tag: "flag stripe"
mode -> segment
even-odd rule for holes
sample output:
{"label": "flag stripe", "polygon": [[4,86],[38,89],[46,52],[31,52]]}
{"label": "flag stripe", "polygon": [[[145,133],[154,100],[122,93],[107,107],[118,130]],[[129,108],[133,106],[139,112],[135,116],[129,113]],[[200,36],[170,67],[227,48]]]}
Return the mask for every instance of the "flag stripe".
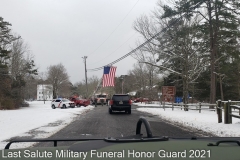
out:
{"label": "flag stripe", "polygon": [[106,67],[104,67],[103,81],[103,85],[101,86],[105,87],[110,86],[114,86],[114,82],[116,70],[117,67],[114,67],[112,66],[108,68]]}

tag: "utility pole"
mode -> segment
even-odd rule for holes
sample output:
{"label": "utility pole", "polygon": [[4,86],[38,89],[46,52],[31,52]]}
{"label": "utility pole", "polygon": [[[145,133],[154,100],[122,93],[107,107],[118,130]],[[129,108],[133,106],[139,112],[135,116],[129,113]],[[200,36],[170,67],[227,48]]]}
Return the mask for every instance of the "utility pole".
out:
{"label": "utility pole", "polygon": [[[84,59],[85,69],[85,76],[86,90],[86,96],[89,96],[88,95],[88,90],[87,79],[87,75],[86,62],[87,56],[83,56],[85,57],[81,57]],[[86,98],[87,98],[88,97],[86,97]]]}
{"label": "utility pole", "polygon": [[123,93],[123,86],[125,77],[129,75],[121,75],[120,78],[122,81],[122,95]]}

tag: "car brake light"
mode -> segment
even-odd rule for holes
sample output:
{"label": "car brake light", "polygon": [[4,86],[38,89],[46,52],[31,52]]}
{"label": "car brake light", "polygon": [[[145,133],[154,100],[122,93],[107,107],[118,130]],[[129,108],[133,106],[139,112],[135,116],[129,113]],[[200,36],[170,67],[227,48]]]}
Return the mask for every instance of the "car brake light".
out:
{"label": "car brake light", "polygon": [[110,100],[110,105],[113,105],[113,100]]}
{"label": "car brake light", "polygon": [[129,102],[130,106],[132,103],[132,101],[130,99]]}

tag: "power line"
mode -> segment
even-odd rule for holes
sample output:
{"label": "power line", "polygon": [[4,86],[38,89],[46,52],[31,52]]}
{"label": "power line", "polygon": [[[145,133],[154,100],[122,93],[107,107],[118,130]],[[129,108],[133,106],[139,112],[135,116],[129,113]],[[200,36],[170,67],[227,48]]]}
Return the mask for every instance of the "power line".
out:
{"label": "power line", "polygon": [[96,62],[89,64],[90,65],[95,64],[101,61],[106,59],[106,58],[114,53],[126,43],[137,33],[135,33],[130,37],[122,44],[115,50],[106,56],[102,59]]}
{"label": "power line", "polygon": [[[185,14],[180,16],[180,17],[176,19],[166,27],[162,29],[162,30],[146,41],[140,45],[136,48],[131,51],[125,55],[114,61],[104,66],[107,66],[111,66],[116,63],[122,60],[130,55],[148,43],[152,40],[157,37],[162,33],[164,34],[167,30],[169,28],[174,25],[182,19],[182,17],[186,16],[187,14],[186,12]],[[203,0],[201,1],[193,7],[188,10],[191,11],[195,9],[202,4],[205,0]],[[100,70],[104,68],[104,67],[103,65],[102,67],[91,69],[87,69],[90,71],[96,71]]]}
{"label": "power line", "polygon": [[[106,65],[106,66],[110,66],[118,62],[127,57],[139,49],[152,40],[157,37],[162,33],[165,33],[167,30],[167,28],[165,28],[163,29],[152,37],[140,45],[136,48],[131,51],[125,55],[114,61]],[[104,68],[104,66],[101,67],[93,69],[87,69],[90,71],[96,71],[100,70]],[[176,23],[183,17],[178,18],[177,20],[175,20],[174,24]],[[173,25],[173,24],[170,24],[170,26]]]}
{"label": "power line", "polygon": [[89,56],[96,52],[110,37],[122,23],[130,13],[139,1],[140,0],[138,0],[127,14],[117,26],[110,34],[96,49],[87,56]]}

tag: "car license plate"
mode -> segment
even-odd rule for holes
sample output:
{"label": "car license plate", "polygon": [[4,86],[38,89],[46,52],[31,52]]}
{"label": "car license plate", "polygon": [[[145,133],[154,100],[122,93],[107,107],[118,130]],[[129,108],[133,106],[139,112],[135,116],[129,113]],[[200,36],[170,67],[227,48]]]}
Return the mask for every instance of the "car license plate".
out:
{"label": "car license plate", "polygon": [[120,100],[119,104],[123,104],[122,100],[121,102]]}

